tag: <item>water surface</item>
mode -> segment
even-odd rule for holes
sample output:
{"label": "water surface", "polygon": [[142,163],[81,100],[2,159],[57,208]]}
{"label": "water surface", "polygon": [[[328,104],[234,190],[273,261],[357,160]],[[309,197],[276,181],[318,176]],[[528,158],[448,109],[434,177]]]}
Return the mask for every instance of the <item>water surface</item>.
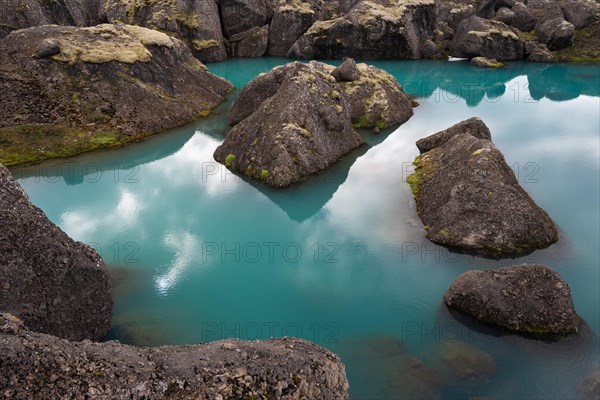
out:
{"label": "water surface", "polygon": [[[72,237],[97,247],[115,277],[114,327],[110,337],[138,345],[186,344],[236,337],[251,339],[296,335],[316,342],[338,353],[346,363],[353,399],[400,398],[432,395],[422,387],[431,385],[429,368],[440,369],[444,346],[459,340],[491,354],[498,370],[489,383],[469,384],[446,380],[440,390],[443,398],[491,397],[501,399],[575,399],[578,380],[599,362],[600,303],[599,190],[600,75],[597,67],[515,63],[499,70],[481,70],[464,63],[421,61],[374,63],[392,73],[421,104],[406,124],[378,135],[363,132],[368,145],[349,154],[327,172],[285,191],[275,190],[238,178],[213,161],[212,154],[227,132],[225,103],[217,115],[125,148],[12,169],[35,204]],[[556,223],[562,235],[558,244],[518,260],[493,261],[451,253],[425,239],[406,177],[411,172],[418,139],[472,116],[480,116],[491,129],[493,141],[503,152],[522,186]],[[496,332],[450,314],[441,302],[444,292],[456,277],[468,269],[507,266],[519,262],[541,262],[561,273],[571,287],[577,311],[586,323],[582,334],[556,344],[513,336],[499,336]],[[258,74],[286,61],[282,59],[233,60],[208,66],[214,73],[227,77],[238,89]],[[414,357],[419,357],[425,365],[418,368]]]}

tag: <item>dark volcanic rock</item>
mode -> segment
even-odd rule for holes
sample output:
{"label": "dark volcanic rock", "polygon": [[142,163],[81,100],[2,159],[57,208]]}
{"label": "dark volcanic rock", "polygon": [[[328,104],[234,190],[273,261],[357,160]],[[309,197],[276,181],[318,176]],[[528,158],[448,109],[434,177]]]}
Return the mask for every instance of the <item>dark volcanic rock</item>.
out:
{"label": "dark volcanic rock", "polygon": [[562,49],[571,46],[573,43],[573,38],[575,30],[574,25],[566,21],[561,17],[540,24],[536,29],[537,35],[541,42],[547,45],[549,49],[553,51]]}
{"label": "dark volcanic rock", "polygon": [[342,92],[348,99],[351,110],[351,120],[356,128],[376,128],[381,129],[406,122],[413,114],[412,102],[394,77],[382,69],[362,63],[357,65],[358,79],[351,81],[339,81]]}
{"label": "dark volcanic rock", "polygon": [[600,5],[597,1],[589,0],[563,0],[561,3],[561,8],[565,19],[574,25],[575,29],[581,29],[591,24],[594,20],[599,10]]}
{"label": "dark volcanic rock", "polygon": [[554,57],[552,53],[545,44],[539,44],[539,43],[534,46],[532,50],[528,56],[527,61],[545,63],[549,63],[554,61]]}
{"label": "dark volcanic rock", "polygon": [[511,26],[514,24],[516,16],[515,12],[514,12],[510,9],[505,7],[501,7],[496,13],[495,18],[499,21]]}
{"label": "dark volcanic rock", "polygon": [[266,51],[269,37],[269,26],[266,25],[261,28],[253,28],[245,32],[237,34],[231,36],[230,40],[231,54],[234,57],[260,57],[264,55]]}
{"label": "dark volcanic rock", "polygon": [[[0,276],[0,312],[7,312],[18,316],[29,329],[54,335],[72,340],[101,340],[111,327],[112,304],[110,278],[101,257],[91,247],[71,239],[48,219],[41,210],[31,204],[27,196],[5,167],[0,164]],[[6,352],[0,351],[2,355],[1,369],[6,361]],[[2,376],[8,376],[3,371]]]}
{"label": "dark volcanic rock", "polygon": [[340,59],[346,57],[351,57],[364,60],[369,59],[417,59],[422,57],[422,48],[426,38],[432,36],[435,22],[435,4],[433,0],[418,0],[407,2],[400,0],[391,0],[387,2],[376,2],[368,1],[360,2],[345,15],[331,20],[315,22],[311,27],[291,48],[287,56],[291,58],[316,59]]}
{"label": "dark volcanic rock", "polygon": [[479,56],[496,59],[501,61],[522,59],[524,55],[524,45],[515,32],[505,24],[499,21],[487,20],[476,16],[472,16],[460,24],[450,44],[450,55],[457,57],[466,57],[471,58]]}
{"label": "dark volcanic rock", "polygon": [[223,26],[223,31],[226,37],[230,38],[234,35],[246,32],[253,28],[259,28],[269,23],[273,14],[273,0],[221,0],[216,2],[219,4],[221,18]]}
{"label": "dark volcanic rock", "polygon": [[[254,179],[261,179],[270,186],[286,187],[328,167],[342,156],[362,143],[360,136],[352,129],[347,98],[341,93],[341,89],[331,74],[332,67],[314,61],[308,64],[293,63],[280,67],[258,78],[247,86],[249,91],[253,88],[264,88],[255,95],[263,102],[256,101],[242,113],[234,111],[237,116],[251,113],[234,127],[228,134],[224,142],[216,150],[214,156],[217,161]],[[241,102],[246,96],[242,93],[236,102]],[[268,96],[274,88],[275,94]]]}
{"label": "dark volcanic rock", "polygon": [[507,164],[502,154],[487,137],[490,132],[480,119],[471,119],[419,141],[417,145],[424,153],[415,160],[416,171],[408,179],[416,198],[417,211],[427,230],[426,237],[438,244],[462,251],[495,258],[510,257],[547,247],[558,240],[558,233],[551,219],[529,196],[519,185],[513,172]]}
{"label": "dark volcanic rock", "polygon": [[522,264],[509,267],[491,270],[473,270],[462,274],[453,283],[444,296],[444,301],[448,306],[466,313],[480,321],[504,328],[511,331],[549,337],[565,335],[578,332],[579,320],[574,308],[569,287],[560,275],[544,265],[534,264]]}
{"label": "dark volcanic rock", "polygon": [[515,27],[520,30],[524,32],[528,32],[534,29],[537,22],[537,20],[535,17],[523,3],[517,2],[510,10],[515,14],[513,22],[510,25]]}
{"label": "dark volcanic rock", "polygon": [[268,46],[267,55],[274,56],[285,57],[294,43],[317,21],[318,17],[311,4],[315,1],[307,2],[301,2],[298,0],[289,0],[284,2],[280,2],[273,15],[270,27],[271,33]]}
{"label": "dark volcanic rock", "polygon": [[225,60],[227,56],[223,40],[218,6],[214,0],[157,0],[153,1],[137,0],[105,0],[102,9],[102,17],[112,23],[123,23],[145,27],[166,33],[185,42],[197,58],[204,62],[213,62]]}
{"label": "dark volcanic rock", "polygon": [[50,24],[84,26],[96,25],[100,22],[99,15],[99,0],[0,0],[0,38],[4,37],[12,31],[30,27]]}
{"label": "dark volcanic rock", "polygon": [[538,25],[550,20],[558,18],[563,18],[561,8],[557,0],[527,0],[526,2],[527,8],[530,12],[536,19]]}
{"label": "dark volcanic rock", "polygon": [[346,58],[343,63],[331,73],[338,82],[345,81],[354,81],[360,78],[360,72],[357,67],[354,59],[350,58]]}
{"label": "dark volcanic rock", "polygon": [[338,357],[329,351],[309,342],[298,339],[276,339],[252,342],[229,340],[197,345],[144,348],[124,345],[117,342],[98,343],[64,341],[53,336],[26,331],[18,319],[9,314],[0,314],[0,352],[2,359],[0,366],[0,392],[4,398],[23,399],[27,398],[48,399],[76,398],[115,399],[188,399],[208,400],[228,398],[251,399],[348,399],[348,386],[344,366]]}
{"label": "dark volcanic rock", "polygon": [[[230,83],[213,75],[194,57],[183,43],[162,33],[135,26],[106,24],[90,28],[43,26],[17,31],[0,41],[0,87],[4,97],[0,106],[0,162],[11,164],[39,160],[59,155],[70,155],[103,147],[115,146],[135,139],[182,125],[210,112],[220,103],[231,88]],[[31,57],[46,46],[49,41],[57,42],[61,52],[45,51],[46,57]]]}

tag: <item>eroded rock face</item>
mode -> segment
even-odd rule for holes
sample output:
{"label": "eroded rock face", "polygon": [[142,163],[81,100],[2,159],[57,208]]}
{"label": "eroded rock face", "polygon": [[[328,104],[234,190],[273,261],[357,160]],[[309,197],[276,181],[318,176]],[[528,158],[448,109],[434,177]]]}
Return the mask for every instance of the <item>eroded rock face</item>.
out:
{"label": "eroded rock face", "polygon": [[294,43],[319,19],[315,0],[304,2],[297,0],[280,1],[274,11],[270,27],[271,31],[268,47],[267,54],[271,56],[285,57]]}
{"label": "eroded rock face", "polygon": [[[286,187],[328,167],[342,156],[362,144],[362,139],[352,128],[347,98],[341,94],[341,89],[331,74],[331,67],[315,61],[308,64],[294,63],[279,67],[247,86],[250,94],[241,93],[236,102],[241,103],[246,96],[256,96],[252,106],[245,105],[242,113],[232,108],[234,115],[247,116],[231,129],[222,145],[217,148],[213,157],[219,162],[254,179],[261,179],[272,187]],[[240,119],[230,117],[230,121]],[[250,92],[253,88],[259,90]]]}
{"label": "eroded rock face", "polygon": [[507,25],[499,21],[487,20],[476,16],[472,16],[464,21],[459,25],[450,45],[450,52],[452,56],[473,58],[479,56],[502,61],[523,59],[524,53],[524,45],[515,32]]}
{"label": "eroded rock face", "polygon": [[267,24],[261,28],[251,28],[250,30],[231,36],[230,41],[231,54],[233,57],[250,58],[262,57],[266,53],[269,36],[269,26]]}
{"label": "eroded rock face", "polygon": [[214,0],[158,0],[154,1],[136,0],[104,0],[101,11],[104,18],[111,23],[122,23],[141,26],[164,32],[183,41],[192,51],[195,57],[204,62],[211,62],[222,61],[228,57],[224,46],[218,7]]}
{"label": "eroded rock face", "polygon": [[252,342],[229,340],[198,345],[145,348],[123,345],[117,342],[96,343],[88,342],[68,342],[49,335],[27,331],[19,319],[9,314],[0,314],[0,353],[2,357],[0,373],[5,379],[0,380],[0,392],[7,398],[81,398],[88,397],[106,399],[124,398],[179,399],[251,398],[292,399],[348,399],[348,386],[343,363],[334,354],[312,343],[298,339],[276,339]]}
{"label": "eroded rock face", "polygon": [[0,153],[0,161],[7,164],[41,160],[56,155],[70,155],[98,148],[118,145],[135,139],[182,125],[210,112],[220,103],[231,88],[230,83],[211,74],[190,52],[182,42],[159,32],[136,26],[107,24],[89,28],[43,26],[17,31],[0,41],[0,87],[4,95],[0,109],[0,140],[4,141]]}
{"label": "eroded rock face", "polygon": [[100,22],[99,15],[99,6],[100,0],[55,0],[51,1],[41,0],[0,0],[0,38],[4,37],[15,30],[36,26],[51,24],[63,25],[86,26],[95,25]]}
{"label": "eroded rock face", "polygon": [[551,219],[529,196],[520,186],[502,154],[489,139],[489,130],[479,118],[473,118],[417,142],[417,147],[424,153],[415,160],[416,172],[408,178],[415,196],[418,213],[427,231],[426,237],[436,243],[457,250],[494,258],[512,257],[547,247],[558,240],[558,233]]}
{"label": "eroded rock face", "polygon": [[[72,340],[101,340],[108,332],[111,325],[112,305],[110,280],[105,266],[99,255],[91,247],[71,239],[48,219],[40,209],[31,204],[27,196],[6,168],[0,164],[0,249],[0,312],[7,312],[18,316],[29,329],[50,334]],[[5,354],[2,350],[2,358],[5,362]]]}
{"label": "eroded rock face", "polygon": [[383,70],[347,59],[339,68],[313,61],[307,64],[296,62],[274,68],[266,74],[262,74],[245,86],[229,111],[228,118],[230,125],[234,125],[223,143],[215,152],[215,159],[228,167],[255,179],[260,179],[271,186],[280,187],[288,186],[326,168],[345,154],[361,144],[362,140],[352,127],[375,128],[384,128],[404,122],[412,116],[412,103],[393,76]]}
{"label": "eroded rock face", "polygon": [[483,322],[516,332],[552,338],[578,332],[579,320],[574,308],[569,287],[561,276],[546,266],[537,264],[522,264],[515,266],[490,270],[473,270],[462,274],[453,283],[444,296],[445,303],[450,307],[461,311]]}
{"label": "eroded rock face", "polygon": [[422,50],[424,39],[432,35],[435,22],[435,4],[433,0],[421,0],[411,1],[394,0],[387,2],[364,1],[359,3],[346,14],[334,19],[315,22],[305,34],[293,44],[287,55],[288,57],[310,59],[318,58],[327,59],[340,59],[346,57],[351,57],[364,60],[373,59],[417,59],[422,57]]}

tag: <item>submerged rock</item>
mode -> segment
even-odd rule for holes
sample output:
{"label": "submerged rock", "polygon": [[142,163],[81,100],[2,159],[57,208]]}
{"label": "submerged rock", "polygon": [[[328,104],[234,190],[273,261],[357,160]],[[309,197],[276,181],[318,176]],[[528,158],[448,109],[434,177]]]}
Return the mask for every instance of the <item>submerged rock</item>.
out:
{"label": "submerged rock", "polygon": [[88,342],[70,342],[49,335],[27,331],[17,317],[7,314],[0,314],[0,352],[2,359],[0,366],[0,393],[7,398],[97,398],[204,399],[208,400],[224,398],[317,399],[348,399],[348,386],[344,366],[338,357],[329,351],[309,342],[298,339],[275,339],[254,342],[227,340],[198,345],[146,348],[124,345],[117,342],[96,343]]}
{"label": "submerged rock", "polygon": [[588,372],[590,373],[583,377],[579,383],[578,390],[584,400],[595,400],[600,398],[600,368]]}
{"label": "submerged rock", "polygon": [[475,16],[473,16],[460,23],[450,44],[450,55],[457,57],[465,57],[470,58],[479,56],[496,59],[501,61],[516,60],[522,59],[524,55],[524,44],[515,32],[507,25],[499,21],[488,20]]}
{"label": "submerged rock", "polygon": [[[18,316],[29,329],[50,334],[72,340],[100,340],[107,334],[111,325],[112,305],[110,280],[106,267],[98,254],[91,247],[71,239],[47,218],[41,210],[31,204],[27,196],[5,167],[0,164],[0,264],[0,312],[7,312]],[[0,351],[4,364],[5,353]]]}
{"label": "submerged rock", "polygon": [[306,33],[293,44],[287,55],[290,58],[315,59],[340,59],[346,57],[362,59],[417,59],[422,57],[424,38],[431,36],[433,32],[435,20],[435,2],[431,0],[414,0],[410,1],[396,0],[388,1],[361,1],[346,14],[334,19],[315,22]]}
{"label": "submerged rock", "polygon": [[408,179],[416,199],[417,211],[427,231],[426,237],[434,242],[449,248],[493,258],[512,257],[547,247],[558,240],[558,233],[551,219],[531,198],[521,187],[501,153],[491,142],[489,130],[479,118],[472,118],[417,142],[417,147],[424,153],[415,160],[416,171]]}
{"label": "submerged rock", "polygon": [[478,389],[490,383],[493,377],[496,373],[496,364],[491,355],[469,344],[462,342],[444,342],[440,347],[440,353],[435,365],[440,372],[442,380],[445,385],[459,387],[471,390]]}
{"label": "submerged rock", "polygon": [[[362,139],[352,128],[348,102],[332,75],[330,66],[317,62],[307,64],[293,63],[275,69],[247,86],[252,97],[252,88],[264,88],[256,93],[257,99],[249,109],[247,104],[242,115],[250,114],[228,132],[226,139],[215,151],[214,156],[217,161],[254,179],[260,179],[271,186],[278,187],[288,186],[328,167],[342,156],[362,144]],[[243,91],[236,103],[241,103],[246,96]],[[233,105],[234,115],[240,115]]]}
{"label": "submerged rock", "polygon": [[185,42],[192,51],[195,57],[204,62],[214,62],[224,60],[227,56],[223,40],[222,32],[217,3],[213,0],[157,0],[153,1],[137,0],[103,0],[102,5],[102,18],[111,23],[123,23],[145,27],[166,33]]}
{"label": "submerged rock", "polygon": [[554,338],[578,332],[579,318],[575,311],[569,287],[561,276],[546,266],[538,264],[522,264],[509,267],[490,270],[474,270],[464,273],[457,278],[446,292],[444,300],[447,305],[470,315],[476,319],[511,331],[543,337]]}
{"label": "submerged rock", "polygon": [[43,26],[16,31],[0,41],[0,87],[4,96],[0,105],[0,161],[9,165],[75,154],[99,148],[115,146],[182,125],[207,114],[220,103],[231,88],[230,83],[209,73],[205,66],[195,59],[183,43],[162,33],[135,26],[106,24],[90,28]]}
{"label": "submerged rock", "polygon": [[[232,169],[276,187],[286,187],[328,167],[343,155],[362,144],[362,140],[352,127],[370,127],[385,128],[405,121],[412,116],[412,103],[395,79],[383,70],[363,64],[355,65],[354,61],[346,60],[346,66],[337,69],[327,64],[313,61],[307,64],[296,62],[277,67],[265,74],[260,75],[244,87],[228,114],[229,123],[234,126],[223,143],[215,152],[215,159]],[[358,78],[352,81],[340,79],[344,78]],[[336,81],[334,74],[341,80]],[[352,71],[339,72],[347,69]]]}

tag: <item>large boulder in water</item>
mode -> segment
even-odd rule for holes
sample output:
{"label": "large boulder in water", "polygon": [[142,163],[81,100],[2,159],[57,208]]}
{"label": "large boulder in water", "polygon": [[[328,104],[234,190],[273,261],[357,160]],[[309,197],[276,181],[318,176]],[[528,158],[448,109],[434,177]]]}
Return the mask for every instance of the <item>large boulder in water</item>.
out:
{"label": "large boulder in water", "polygon": [[339,358],[328,350],[301,339],[273,339],[266,341],[250,341],[226,340],[197,345],[146,348],[124,345],[114,341],[102,343],[82,342],[71,342],[49,335],[27,331],[19,319],[9,314],[0,314],[0,352],[2,359],[0,366],[0,391],[4,398],[19,399],[35,398],[40,399],[92,398],[99,399],[196,399],[200,400],[227,399],[348,399],[348,385],[343,364]]}
{"label": "large boulder in water", "polygon": [[0,106],[0,163],[13,164],[75,154],[99,148],[115,146],[188,123],[201,116],[209,114],[224,98],[231,88],[230,83],[208,72],[205,66],[192,56],[189,50],[182,42],[163,33],[136,26],[105,24],[90,28],[45,26],[16,31],[0,41],[0,86],[3,97]]}
{"label": "large boulder in water", "polygon": [[416,172],[408,178],[415,196],[418,213],[427,231],[426,236],[434,242],[452,249],[495,258],[511,257],[547,247],[558,240],[558,234],[554,224],[545,211],[538,207],[527,193],[522,189],[502,154],[491,141],[489,130],[479,118],[473,118],[417,142],[417,147],[424,153],[415,160]]}
{"label": "large boulder in water", "polygon": [[424,51],[423,46],[426,38],[432,35],[435,21],[435,2],[431,0],[417,0],[413,1],[392,0],[379,2],[371,1],[364,1],[359,3],[346,14],[334,19],[315,22],[311,27],[290,49],[287,56],[291,58],[314,59],[340,59],[346,57],[362,59],[416,59],[421,58]]}
{"label": "large boulder in water", "polygon": [[488,20],[475,16],[473,16],[460,23],[450,44],[450,55],[457,57],[466,57],[471,58],[480,56],[501,61],[522,59],[524,55],[524,44],[512,28],[499,21]]}
{"label": "large boulder in water", "polygon": [[[250,108],[246,105],[242,116],[251,113],[231,129],[223,143],[215,151],[214,156],[217,161],[252,178],[259,179],[274,187],[286,187],[328,167],[342,156],[362,144],[362,139],[352,128],[347,98],[341,93],[341,89],[331,74],[331,68],[322,63],[312,62],[308,64],[292,63],[275,69],[247,86],[251,96],[257,99]],[[236,102],[241,104],[246,96],[242,93]],[[251,88],[259,88],[255,95]]]}
{"label": "large boulder in water", "polygon": [[283,187],[294,183],[329,166],[343,155],[362,143],[362,138],[351,128],[356,127],[384,128],[404,122],[412,115],[412,104],[394,77],[383,70],[363,64],[355,65],[353,60],[347,59],[341,68],[314,61],[307,64],[296,62],[277,67],[259,76],[244,87],[230,109],[228,117],[230,125],[235,125],[215,154],[215,159],[223,164],[252,178],[261,179],[271,186]]}
{"label": "large boulder in water", "polygon": [[111,23],[123,23],[145,27],[163,32],[184,41],[198,59],[204,62],[212,62],[221,61],[227,58],[223,37],[217,2],[213,0],[157,0],[153,1],[137,0],[104,0],[101,11],[103,19]]}
{"label": "large boulder in water", "polygon": [[537,264],[522,264],[514,266],[490,270],[474,270],[463,273],[452,284],[444,296],[445,303],[450,307],[463,312],[482,322],[494,325],[511,331],[543,337],[555,338],[577,332],[580,321],[575,311],[569,287],[561,276],[546,266]]}
{"label": "large boulder in water", "polygon": [[[47,218],[41,210],[31,204],[27,196],[5,167],[0,164],[0,262],[0,312],[7,312],[18,316],[29,329],[73,340],[101,340],[108,332],[111,326],[112,306],[110,278],[103,262],[95,250],[84,244],[73,240]],[[2,350],[2,367],[6,359],[6,353]]]}

